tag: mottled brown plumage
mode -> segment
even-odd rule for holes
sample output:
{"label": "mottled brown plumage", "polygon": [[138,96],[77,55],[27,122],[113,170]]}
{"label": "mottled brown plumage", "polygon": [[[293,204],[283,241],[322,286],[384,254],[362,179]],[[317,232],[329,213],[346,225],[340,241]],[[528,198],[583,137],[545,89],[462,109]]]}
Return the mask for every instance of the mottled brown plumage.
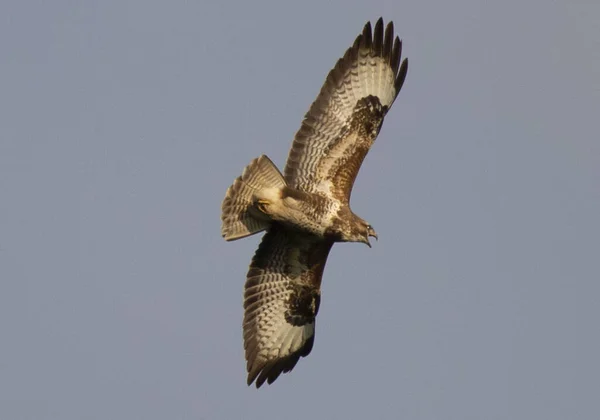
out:
{"label": "mottled brown plumage", "polygon": [[272,383],[280,374],[292,370],[300,358],[310,354],[314,342],[315,320],[320,304],[320,286],[325,263],[334,242],[363,242],[370,246],[369,236],[378,237],[370,225],[351,211],[349,204],[352,187],[363,161],[379,132],[385,116],[398,95],[407,73],[407,60],[401,61],[401,41],[394,36],[393,23],[389,23],[384,31],[383,22],[380,18],[373,29],[367,22],[362,33],[330,72],[317,98],[308,111],[294,139],[283,175],[265,155],[253,160],[228,190],[222,206],[222,235],[227,240],[234,240],[262,231],[267,230],[250,265],[245,286],[243,330],[249,385],[255,381],[258,388],[265,382]]}

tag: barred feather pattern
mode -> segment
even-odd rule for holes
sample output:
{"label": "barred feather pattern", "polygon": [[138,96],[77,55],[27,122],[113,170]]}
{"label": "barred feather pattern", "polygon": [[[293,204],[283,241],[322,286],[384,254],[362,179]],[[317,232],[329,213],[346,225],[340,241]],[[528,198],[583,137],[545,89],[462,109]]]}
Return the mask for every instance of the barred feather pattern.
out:
{"label": "barred feather pattern", "polygon": [[[330,72],[317,98],[308,111],[294,139],[288,158],[284,173],[288,185],[301,190],[329,195],[333,180],[324,180],[318,177],[319,169],[331,146],[342,141],[355,141],[348,131],[352,117],[360,100],[371,96],[378,99],[384,116],[394,102],[404,82],[407,73],[408,63],[406,59],[400,63],[402,44],[400,39],[394,36],[393,22],[389,22],[384,31],[383,20],[379,18],[373,31],[370,22],[365,25],[362,33]],[[347,161],[353,159],[357,149],[350,146],[342,148],[348,153],[341,156]],[[356,178],[356,173],[348,174],[352,181]],[[366,154],[359,153],[360,164]],[[383,117],[377,128],[377,133],[383,121]],[[355,166],[357,172],[361,164]]]}
{"label": "barred feather pattern", "polygon": [[249,385],[256,380],[256,386],[260,387],[265,381],[270,384],[282,373],[291,371],[300,358],[308,355],[312,349],[315,331],[315,321],[320,302],[320,285],[325,263],[333,242],[312,235],[295,232],[273,225],[265,235],[250,265],[245,286],[244,301],[245,312],[243,326]]}
{"label": "barred feather pattern", "polygon": [[265,154],[252,161],[244,170],[241,176],[237,178],[228,189],[222,205],[221,214],[222,223],[221,232],[223,237],[229,241],[239,239],[259,232],[266,229],[269,225],[269,220],[260,217],[260,213],[251,211],[254,203],[254,194],[264,188],[282,188],[286,185],[282,175],[274,164]]}

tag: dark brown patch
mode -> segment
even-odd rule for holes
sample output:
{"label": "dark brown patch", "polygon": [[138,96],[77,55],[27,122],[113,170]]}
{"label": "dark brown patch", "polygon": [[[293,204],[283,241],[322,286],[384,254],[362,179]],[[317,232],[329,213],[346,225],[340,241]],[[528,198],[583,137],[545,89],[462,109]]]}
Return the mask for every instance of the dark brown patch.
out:
{"label": "dark brown patch", "polygon": [[292,291],[286,302],[287,308],[285,312],[285,318],[288,323],[295,326],[302,326],[314,322],[315,316],[317,315],[320,302],[320,295],[316,288],[291,282],[288,287]]}
{"label": "dark brown patch", "polygon": [[[382,125],[386,110],[377,97],[371,95],[359,100],[355,107],[349,124],[343,129],[343,133],[339,138],[338,142],[346,141],[344,139],[352,133],[356,133],[358,138],[352,148],[342,157],[337,160],[336,165],[327,176],[333,184],[332,195],[344,202],[349,202],[351,190],[357,175],[364,159],[377,136]],[[331,144],[327,151],[328,153],[335,144]]]}

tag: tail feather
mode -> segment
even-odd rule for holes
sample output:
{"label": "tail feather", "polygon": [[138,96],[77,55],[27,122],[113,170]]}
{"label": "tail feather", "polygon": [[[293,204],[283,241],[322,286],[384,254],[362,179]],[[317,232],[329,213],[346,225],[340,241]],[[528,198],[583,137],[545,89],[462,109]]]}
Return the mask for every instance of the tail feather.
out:
{"label": "tail feather", "polygon": [[286,184],[284,178],[272,161],[267,156],[263,155],[251,162],[244,170],[242,175],[236,179],[228,189],[222,205],[222,227],[221,232],[223,237],[229,241],[239,239],[263,231],[269,226],[270,222],[268,218],[260,218],[259,214],[251,211],[254,204],[255,193],[266,188],[283,188]]}

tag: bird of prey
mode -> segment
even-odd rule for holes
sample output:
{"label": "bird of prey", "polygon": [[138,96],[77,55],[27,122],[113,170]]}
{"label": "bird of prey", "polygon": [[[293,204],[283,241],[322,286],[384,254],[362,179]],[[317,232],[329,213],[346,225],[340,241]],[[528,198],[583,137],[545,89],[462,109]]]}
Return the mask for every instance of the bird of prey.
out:
{"label": "bird of prey", "polygon": [[315,332],[315,319],[319,309],[321,280],[329,252],[334,242],[362,242],[370,246],[369,237],[378,237],[371,225],[353,213],[349,203],[352,187],[363,160],[378,135],[384,119],[401,89],[407,73],[408,63],[406,59],[401,62],[401,41],[395,35],[392,21],[385,28],[381,17],[372,29],[370,22],[365,25],[363,31],[330,72],[317,98],[311,106],[294,138],[283,175],[268,157],[263,155],[252,161],[228,189],[222,205],[222,236],[228,241],[239,239],[262,231],[266,232],[251,262],[245,284],[243,334],[249,386],[255,381],[258,389],[265,381],[270,384],[282,374],[292,370],[300,358],[308,355],[312,350]]}

